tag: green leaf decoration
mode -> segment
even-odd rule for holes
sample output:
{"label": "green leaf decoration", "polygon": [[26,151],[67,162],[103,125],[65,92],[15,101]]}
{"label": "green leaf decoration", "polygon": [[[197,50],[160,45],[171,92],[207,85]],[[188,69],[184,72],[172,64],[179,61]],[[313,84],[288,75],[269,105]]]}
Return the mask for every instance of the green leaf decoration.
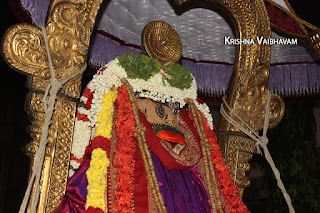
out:
{"label": "green leaf decoration", "polygon": [[169,79],[163,76],[163,84],[165,84],[164,79],[168,81],[172,87],[177,87],[175,88],[183,89],[190,88],[193,78],[190,72],[184,67],[178,64],[171,62],[166,66],[164,66],[157,60],[144,55],[136,55],[132,53],[129,53],[116,58],[119,60],[119,65],[123,67],[127,71],[128,78],[133,79],[142,79],[147,81],[150,77],[159,72],[160,72],[161,67],[168,75],[172,76],[172,79]]}
{"label": "green leaf decoration", "polygon": [[171,86],[181,89],[190,88],[193,79],[191,73],[184,67],[178,64],[171,62],[168,65],[163,68],[165,72],[171,76],[172,76],[172,79],[167,79]]}
{"label": "green leaf decoration", "polygon": [[132,53],[130,53],[116,58],[119,60],[120,67],[121,65],[126,71],[129,78],[134,79],[143,79],[147,81],[150,77],[160,71],[161,66],[162,66],[160,62],[159,62],[155,59],[153,59],[144,55],[136,55]]}

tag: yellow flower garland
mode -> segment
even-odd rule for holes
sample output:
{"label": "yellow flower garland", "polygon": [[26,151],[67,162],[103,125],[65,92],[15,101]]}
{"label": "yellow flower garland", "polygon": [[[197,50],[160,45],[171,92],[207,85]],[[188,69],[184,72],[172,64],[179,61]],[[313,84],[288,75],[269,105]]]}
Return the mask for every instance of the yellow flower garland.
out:
{"label": "yellow flower garland", "polygon": [[87,210],[90,206],[95,208],[99,208],[102,210],[106,209],[105,208],[105,191],[107,184],[106,178],[107,168],[110,162],[105,151],[100,148],[96,148],[98,149],[93,150],[91,158],[90,167],[86,172],[87,176],[88,182],[89,183],[87,189],[88,191],[86,204],[86,208]]}
{"label": "yellow flower garland", "polygon": [[[110,162],[105,151],[100,148],[98,148],[92,151],[90,167],[86,173],[88,181],[87,192],[88,190],[86,205],[86,210],[90,207],[99,208],[102,210],[105,210],[106,204],[105,190],[107,186],[107,182],[106,178],[107,170]],[[96,127],[95,137],[100,136],[110,139],[111,137],[113,112],[114,110],[113,104],[116,99],[117,95],[117,91],[113,90],[108,92],[103,95],[103,100],[101,105],[101,109],[98,115],[98,119]]]}
{"label": "yellow flower garland", "polygon": [[100,136],[110,139],[111,135],[112,127],[112,118],[114,109],[113,104],[116,99],[117,95],[117,91],[115,90],[110,90],[110,91],[104,94],[101,106],[101,109],[98,115],[98,120],[96,126],[96,128],[95,137]]}

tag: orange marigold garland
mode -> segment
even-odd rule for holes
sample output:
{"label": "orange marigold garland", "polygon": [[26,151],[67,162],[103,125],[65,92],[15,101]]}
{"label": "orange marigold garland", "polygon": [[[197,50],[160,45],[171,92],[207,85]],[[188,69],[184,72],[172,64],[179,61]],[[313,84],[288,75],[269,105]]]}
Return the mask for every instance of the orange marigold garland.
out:
{"label": "orange marigold garland", "polygon": [[118,90],[118,97],[116,101],[115,106],[117,110],[117,120],[115,121],[115,125],[117,132],[117,149],[115,165],[114,165],[117,170],[117,188],[115,192],[115,201],[113,204],[113,212],[118,212],[125,213],[134,212],[134,177],[133,175],[135,166],[135,162],[134,158],[136,147],[136,141],[134,133],[135,131],[135,121],[131,103],[127,92],[125,86],[122,85]]}
{"label": "orange marigold garland", "polygon": [[229,168],[226,164],[219,147],[216,136],[209,126],[204,115],[200,112],[203,120],[205,132],[206,136],[209,141],[212,148],[211,151],[212,160],[215,167],[216,176],[220,185],[220,192],[223,196],[225,201],[226,206],[230,213],[249,213],[247,207],[239,196],[238,193],[238,188],[236,184],[231,180]]}

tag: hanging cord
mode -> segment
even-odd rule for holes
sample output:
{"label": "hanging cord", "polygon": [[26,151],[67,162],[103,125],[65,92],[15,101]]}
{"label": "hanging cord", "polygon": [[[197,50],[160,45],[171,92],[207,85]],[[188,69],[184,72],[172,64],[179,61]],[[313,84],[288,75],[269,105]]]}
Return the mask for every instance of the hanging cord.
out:
{"label": "hanging cord", "polygon": [[[279,187],[288,206],[289,210],[290,213],[295,213],[295,211],[292,205],[291,199],[285,188],[285,187],[280,177],[280,173],[278,169],[276,167],[273,160],[267,147],[268,141],[268,139],[266,135],[269,124],[270,102],[271,94],[269,90],[268,92],[268,96],[266,106],[264,124],[263,130],[263,134],[264,135],[260,136],[233,111],[228,105],[225,100],[225,95],[223,98],[223,103],[221,107],[220,111],[222,115],[226,120],[255,141],[256,141],[256,146],[259,153],[261,153],[260,148],[261,146],[263,150],[265,157],[267,161],[271,167],[274,174],[276,178],[278,187]],[[245,128],[236,121],[230,116],[225,112],[224,106],[226,106],[229,111],[239,119],[239,121],[247,128]]]}
{"label": "hanging cord", "polygon": [[[49,64],[51,78],[42,100],[44,106],[45,114],[45,119],[44,124],[42,128],[42,132],[40,141],[39,146],[34,158],[34,167],[25,193],[24,198],[20,207],[19,213],[25,213],[27,208],[28,202],[30,200],[30,196],[32,189],[34,183],[34,190],[32,195],[31,206],[31,213],[35,213],[36,211],[40,193],[40,181],[42,168],[44,160],[46,146],[48,142],[48,132],[52,117],[57,94],[63,84],[85,71],[86,67],[86,63],[81,70],[71,75],[65,79],[60,81],[56,79],[49,50],[47,35],[45,27],[42,24],[41,28],[43,33]],[[48,102],[47,100],[47,96],[50,95]]]}

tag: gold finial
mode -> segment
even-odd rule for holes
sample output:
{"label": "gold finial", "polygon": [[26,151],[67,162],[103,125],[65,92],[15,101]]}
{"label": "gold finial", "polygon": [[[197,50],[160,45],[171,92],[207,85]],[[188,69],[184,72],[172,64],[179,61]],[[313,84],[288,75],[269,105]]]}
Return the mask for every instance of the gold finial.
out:
{"label": "gold finial", "polygon": [[142,38],[142,53],[149,56],[149,57],[157,59],[160,63],[164,64],[172,61],[176,63],[179,61],[182,55],[182,44],[179,36],[177,32],[168,23],[161,21],[153,21],[146,25],[143,30],[141,40]]}

